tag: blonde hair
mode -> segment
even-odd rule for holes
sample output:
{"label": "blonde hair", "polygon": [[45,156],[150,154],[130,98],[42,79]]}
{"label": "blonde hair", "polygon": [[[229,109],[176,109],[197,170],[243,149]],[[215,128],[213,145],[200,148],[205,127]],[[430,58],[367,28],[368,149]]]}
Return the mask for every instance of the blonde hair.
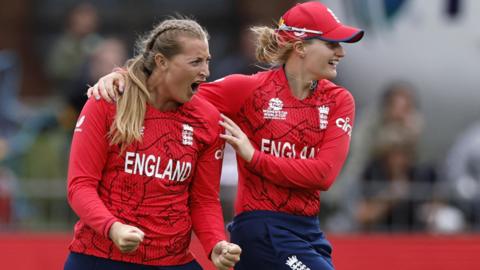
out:
{"label": "blonde hair", "polygon": [[293,49],[293,44],[299,40],[293,39],[282,39],[275,30],[269,27],[265,26],[254,26],[249,29],[256,35],[256,59],[261,63],[268,64],[272,66],[276,66],[285,64]]}
{"label": "blonde hair", "polygon": [[195,38],[204,39],[208,39],[208,33],[196,21],[186,18],[171,18],[160,23],[151,31],[137,41],[135,56],[126,63],[127,72],[125,92],[117,101],[116,114],[109,133],[111,145],[117,144],[121,144],[122,151],[134,141],[141,141],[141,131],[144,121],[147,105],[151,97],[150,92],[146,85],[148,78],[152,73],[155,68],[155,57],[159,52],[168,59],[182,52],[182,46],[179,41],[179,37],[184,35]]}

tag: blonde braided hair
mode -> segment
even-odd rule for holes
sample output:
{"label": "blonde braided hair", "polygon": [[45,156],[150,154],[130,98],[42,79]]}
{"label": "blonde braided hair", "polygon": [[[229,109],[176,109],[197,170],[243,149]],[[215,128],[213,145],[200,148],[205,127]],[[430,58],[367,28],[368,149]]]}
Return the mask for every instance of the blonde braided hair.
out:
{"label": "blonde braided hair", "polygon": [[136,45],[135,56],[127,61],[127,74],[126,85],[124,93],[117,102],[117,107],[115,119],[110,129],[109,135],[111,144],[122,144],[122,151],[134,141],[141,141],[141,133],[146,111],[146,105],[151,96],[149,91],[146,86],[148,78],[152,73],[155,67],[155,57],[159,52],[168,59],[182,52],[182,46],[178,41],[180,36],[185,36],[202,39],[208,39],[208,34],[196,21],[186,18],[172,18],[161,22],[151,31],[137,41]]}

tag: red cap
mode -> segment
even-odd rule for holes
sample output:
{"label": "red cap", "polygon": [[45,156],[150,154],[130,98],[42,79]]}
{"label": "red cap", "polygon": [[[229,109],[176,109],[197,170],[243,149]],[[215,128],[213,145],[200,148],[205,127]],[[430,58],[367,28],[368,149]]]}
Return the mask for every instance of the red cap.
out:
{"label": "red cap", "polygon": [[346,42],[351,43],[359,41],[364,36],[364,31],[360,29],[351,26],[343,25],[331,10],[323,4],[317,1],[314,1],[297,4],[286,12],[281,18],[279,22],[279,27],[277,30],[281,35],[287,38],[292,38],[305,39],[316,38],[327,41],[342,42]]}

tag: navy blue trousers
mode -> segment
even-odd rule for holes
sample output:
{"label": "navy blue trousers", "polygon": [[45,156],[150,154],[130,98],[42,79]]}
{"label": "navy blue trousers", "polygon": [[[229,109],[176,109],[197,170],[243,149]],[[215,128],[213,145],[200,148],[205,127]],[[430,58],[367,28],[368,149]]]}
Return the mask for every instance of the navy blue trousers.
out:
{"label": "navy blue trousers", "polygon": [[65,263],[64,270],[202,270],[202,268],[195,260],[189,263],[183,265],[173,266],[158,266],[144,265],[124,262],[116,261],[111,260],[94,256],[71,252],[70,253]]}
{"label": "navy blue trousers", "polygon": [[232,223],[229,224],[229,230],[231,234],[231,241],[237,244],[242,248],[242,252],[240,262],[236,264],[235,270],[319,270],[334,270],[331,258],[332,249],[330,244],[326,239],[323,232],[320,231],[318,217],[297,216],[283,213],[268,211],[253,211],[251,212],[245,212],[235,217]]}

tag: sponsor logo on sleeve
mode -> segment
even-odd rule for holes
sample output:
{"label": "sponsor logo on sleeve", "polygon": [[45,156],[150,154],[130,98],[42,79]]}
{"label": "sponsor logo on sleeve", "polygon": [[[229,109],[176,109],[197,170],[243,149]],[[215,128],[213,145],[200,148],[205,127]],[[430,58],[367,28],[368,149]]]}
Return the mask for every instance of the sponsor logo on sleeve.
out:
{"label": "sponsor logo on sleeve", "polygon": [[350,122],[350,118],[348,117],[344,118],[346,119],[342,118],[337,118],[336,122],[336,126],[340,128],[346,133],[349,135],[347,136],[351,136],[352,130],[352,126],[348,123]]}

